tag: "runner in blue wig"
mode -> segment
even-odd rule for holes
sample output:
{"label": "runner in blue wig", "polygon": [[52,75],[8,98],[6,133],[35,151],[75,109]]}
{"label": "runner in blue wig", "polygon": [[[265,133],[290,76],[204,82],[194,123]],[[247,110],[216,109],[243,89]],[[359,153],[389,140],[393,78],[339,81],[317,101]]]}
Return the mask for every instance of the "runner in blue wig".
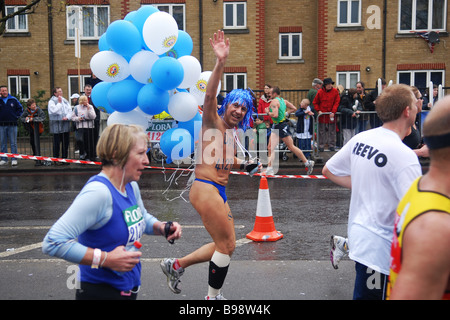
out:
{"label": "runner in blue wig", "polygon": [[247,130],[253,111],[252,93],[248,90],[234,90],[228,94],[219,110],[217,106],[217,88],[222,77],[230,46],[229,39],[225,39],[223,31],[218,31],[210,41],[213,50],[216,56],[216,64],[208,82],[203,108],[202,131],[196,159],[195,178],[190,189],[189,200],[199,214],[206,229],[212,238],[212,242],[204,245],[193,252],[178,259],[173,258],[165,259],[161,262],[161,267],[167,278],[169,288],[175,293],[180,293],[179,283],[185,269],[194,264],[209,261],[208,288],[206,299],[223,299],[221,290],[227,274],[232,254],[235,248],[236,242],[234,219],[227,201],[226,188],[231,170],[240,168],[251,173],[261,169],[261,164],[236,158],[236,145],[242,148],[237,139],[236,128]]}
{"label": "runner in blue wig", "polygon": [[245,116],[242,121],[238,123],[238,128],[246,131],[250,126],[250,120],[252,117],[254,109],[253,98],[250,90],[244,89],[236,89],[227,94],[223,102],[222,107],[218,111],[219,116],[223,117],[227,107],[231,104],[236,104],[246,106],[247,112]]}

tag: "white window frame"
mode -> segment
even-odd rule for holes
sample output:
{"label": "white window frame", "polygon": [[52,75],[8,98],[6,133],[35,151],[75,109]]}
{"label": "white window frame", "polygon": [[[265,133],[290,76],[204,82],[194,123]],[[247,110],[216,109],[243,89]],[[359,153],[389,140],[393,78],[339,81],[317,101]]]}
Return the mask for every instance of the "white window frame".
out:
{"label": "white window frame", "polygon": [[[361,81],[361,72],[359,71],[340,71],[336,73],[336,85],[342,85],[345,89],[356,88],[356,86],[357,82]],[[353,85],[352,86],[351,80],[351,76],[353,75],[357,75],[357,79],[355,84]],[[341,83],[340,80],[340,76],[341,76],[344,75],[346,80],[345,79],[345,84]]]}
{"label": "white window frame", "polygon": [[[27,32],[29,31],[28,22],[28,15],[26,14],[20,14],[22,15],[17,15],[10,19],[6,22],[6,31],[9,33],[16,33]],[[11,14],[7,11],[13,10],[13,12],[17,12],[20,9],[24,7],[25,6],[5,6],[6,14]],[[25,28],[20,30],[19,25],[19,19],[25,19]],[[8,26],[10,21],[12,21],[13,22],[15,27],[13,28],[9,28]]]}
{"label": "white window frame", "polygon": [[[356,22],[351,22],[352,14],[352,2],[356,1],[354,0],[338,0],[338,6],[337,25],[340,27],[342,27],[361,26],[362,9],[361,4],[361,0],[357,1],[358,2],[358,21]],[[341,3],[346,1],[347,5],[347,21],[345,22],[341,22]]]}
{"label": "white window frame", "polygon": [[82,74],[80,75],[81,79],[81,88],[79,88],[79,91],[77,91],[73,89],[71,84],[71,80],[76,78],[77,85],[79,82],[78,75],[68,75],[68,86],[69,98],[72,94],[76,93],[80,94],[84,90],[84,86],[88,83],[91,76],[91,75]]}
{"label": "white window frame", "polygon": [[[76,6],[78,5],[66,6],[66,29],[67,31],[66,36],[68,40],[75,40],[75,31],[71,36],[71,30],[74,30],[78,24],[80,31],[80,40],[98,40],[103,33],[100,34],[98,26],[99,22],[98,15],[98,8],[107,8],[107,20],[105,23],[107,27],[104,28],[105,32],[110,23],[111,15],[111,9],[109,5],[84,5]],[[83,15],[83,8],[94,8],[94,22],[95,26],[94,31],[94,36],[84,36],[83,31]],[[76,11],[73,18],[69,17],[69,13],[72,13],[72,9]]]}
{"label": "white window frame", "polygon": [[427,73],[426,86],[427,87],[431,80],[431,74],[434,73],[442,73],[442,85],[446,84],[445,83],[445,70],[400,70],[402,71],[397,71],[397,83],[400,83],[400,74],[410,74],[410,84],[408,85],[414,86],[415,84],[415,74],[418,73]]}
{"label": "white window frame", "polygon": [[[224,29],[246,29],[247,27],[247,2],[224,2],[223,5],[223,15]],[[237,23],[238,9],[237,11],[238,5],[243,5],[244,7],[244,25],[242,26],[238,26]],[[226,7],[228,6],[232,6],[233,8],[233,21],[232,25],[226,25],[227,17],[227,12]]]}
{"label": "white window frame", "polygon": [[[243,76],[244,78],[244,88],[240,88],[240,89],[244,89],[247,88],[247,73],[224,73],[223,80],[223,90],[227,91],[231,91],[238,88],[237,83],[238,85],[238,78],[239,76]],[[228,76],[232,76],[233,78],[233,86],[232,88],[228,88],[227,85],[227,80],[226,82]]]}
{"label": "white window frame", "polygon": [[185,4],[172,3],[168,3],[166,4],[151,4],[159,10],[164,11],[160,9],[162,8],[160,7],[168,7],[168,13],[173,16],[173,11],[174,7],[181,7],[183,11],[183,26],[178,26],[180,30],[181,30],[185,31],[186,27],[186,8]]}
{"label": "white window frame", "polygon": [[[30,76],[20,75],[12,75],[8,76],[8,86],[9,90],[13,95],[14,91],[16,95],[20,97],[21,100],[27,101],[31,96],[30,80]],[[25,79],[27,81],[28,85],[28,90],[26,90],[26,95],[28,96],[24,96],[23,91],[22,84],[22,80],[24,80]],[[17,81],[14,87],[11,81],[13,78]]]}
{"label": "white window frame", "polygon": [[[292,33],[279,33],[279,60],[295,60],[302,59],[302,50],[303,52],[302,43],[302,32],[294,32]],[[297,56],[292,55],[292,46],[293,40],[292,40],[294,36],[299,36],[299,55]],[[284,36],[288,36],[288,42],[289,48],[288,52],[289,52],[288,56],[283,56],[282,53],[282,37]]]}
{"label": "white window frame", "polygon": [[428,29],[416,29],[417,11],[417,0],[412,0],[411,29],[405,30],[401,30],[401,23],[402,15],[401,17],[402,9],[401,11],[402,5],[402,0],[399,0],[398,5],[398,33],[410,33],[413,31],[418,31],[422,32],[427,31],[434,31],[445,32],[447,23],[447,11],[448,5],[447,0],[441,0],[444,1],[444,9],[443,20],[444,18],[443,24],[444,28],[438,29],[433,29],[432,27],[433,19],[432,21],[433,5],[433,1],[431,0],[429,1],[428,16]]}

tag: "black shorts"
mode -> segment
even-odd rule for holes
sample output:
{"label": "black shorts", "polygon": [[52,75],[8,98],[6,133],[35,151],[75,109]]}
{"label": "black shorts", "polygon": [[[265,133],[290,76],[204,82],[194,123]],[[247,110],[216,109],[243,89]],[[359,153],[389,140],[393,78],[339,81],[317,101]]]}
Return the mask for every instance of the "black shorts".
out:
{"label": "black shorts", "polygon": [[289,129],[290,126],[289,121],[285,121],[277,124],[273,124],[272,129],[273,130],[278,130],[278,134],[281,140],[282,139],[286,137],[291,136],[291,133]]}

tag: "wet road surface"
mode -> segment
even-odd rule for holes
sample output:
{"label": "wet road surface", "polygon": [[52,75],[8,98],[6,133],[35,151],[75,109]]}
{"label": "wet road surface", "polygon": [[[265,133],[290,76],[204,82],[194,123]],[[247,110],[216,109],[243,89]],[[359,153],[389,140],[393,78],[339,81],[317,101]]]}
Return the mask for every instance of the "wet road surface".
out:
{"label": "wet road surface", "polygon": [[[232,259],[232,266],[225,286],[240,288],[227,293],[230,299],[350,299],[353,276],[353,263],[344,260],[339,270],[332,269],[329,259],[329,239],[332,234],[346,235],[350,191],[337,186],[328,180],[284,179],[269,179],[269,189],[274,222],[277,229],[285,236],[277,242],[256,243],[246,239],[245,235],[252,230],[255,218],[260,178],[243,176],[231,176],[227,191],[228,200],[235,220],[237,247]],[[66,279],[71,275],[67,272],[70,263],[44,255],[41,251],[40,243],[50,227],[66,210],[93,172],[54,172],[22,173],[0,176],[1,207],[0,216],[0,288],[7,286],[12,277],[16,277],[16,283],[23,283],[22,288],[15,291],[0,289],[0,295],[5,299],[33,299],[34,293],[27,290],[28,286],[44,286],[48,292],[42,299],[73,299],[74,292],[67,289]],[[143,175],[139,183],[146,209],[161,220],[179,221],[184,228],[182,238],[171,246],[161,237],[143,237],[143,282],[150,281],[155,287],[166,286],[159,270],[159,259],[163,257],[177,257],[187,254],[204,244],[210,242],[210,236],[203,227],[199,216],[189,203],[178,197],[185,186],[188,177],[182,177],[166,192],[171,171],[164,175],[160,171],[150,170]],[[187,294],[174,296],[166,287],[156,293],[145,291],[140,294],[140,299],[202,299],[207,273],[207,264],[202,264],[188,269],[190,275],[183,283]],[[242,287],[243,278],[253,283]],[[267,288],[267,280],[273,278],[273,284]],[[53,284],[49,284],[47,277],[54,279]],[[201,291],[191,296],[192,291]],[[186,191],[184,198],[189,199]]]}

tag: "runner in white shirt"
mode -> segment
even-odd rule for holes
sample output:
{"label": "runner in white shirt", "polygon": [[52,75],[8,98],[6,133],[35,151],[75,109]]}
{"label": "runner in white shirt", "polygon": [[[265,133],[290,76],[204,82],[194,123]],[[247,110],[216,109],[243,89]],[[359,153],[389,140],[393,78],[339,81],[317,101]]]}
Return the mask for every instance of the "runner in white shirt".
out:
{"label": "runner in white shirt", "polygon": [[[352,189],[348,225],[349,257],[356,262],[356,275],[354,295],[353,299],[384,299],[385,295],[384,291],[386,279],[389,274],[390,254],[396,208],[399,202],[414,180],[421,175],[421,168],[416,155],[402,141],[416,117],[417,112],[416,99],[410,87],[405,85],[394,85],[384,90],[376,102],[378,115],[383,122],[383,126],[360,134],[351,139],[340,151],[327,162],[322,173],[337,184]],[[379,282],[375,281],[373,271],[379,273]]]}

